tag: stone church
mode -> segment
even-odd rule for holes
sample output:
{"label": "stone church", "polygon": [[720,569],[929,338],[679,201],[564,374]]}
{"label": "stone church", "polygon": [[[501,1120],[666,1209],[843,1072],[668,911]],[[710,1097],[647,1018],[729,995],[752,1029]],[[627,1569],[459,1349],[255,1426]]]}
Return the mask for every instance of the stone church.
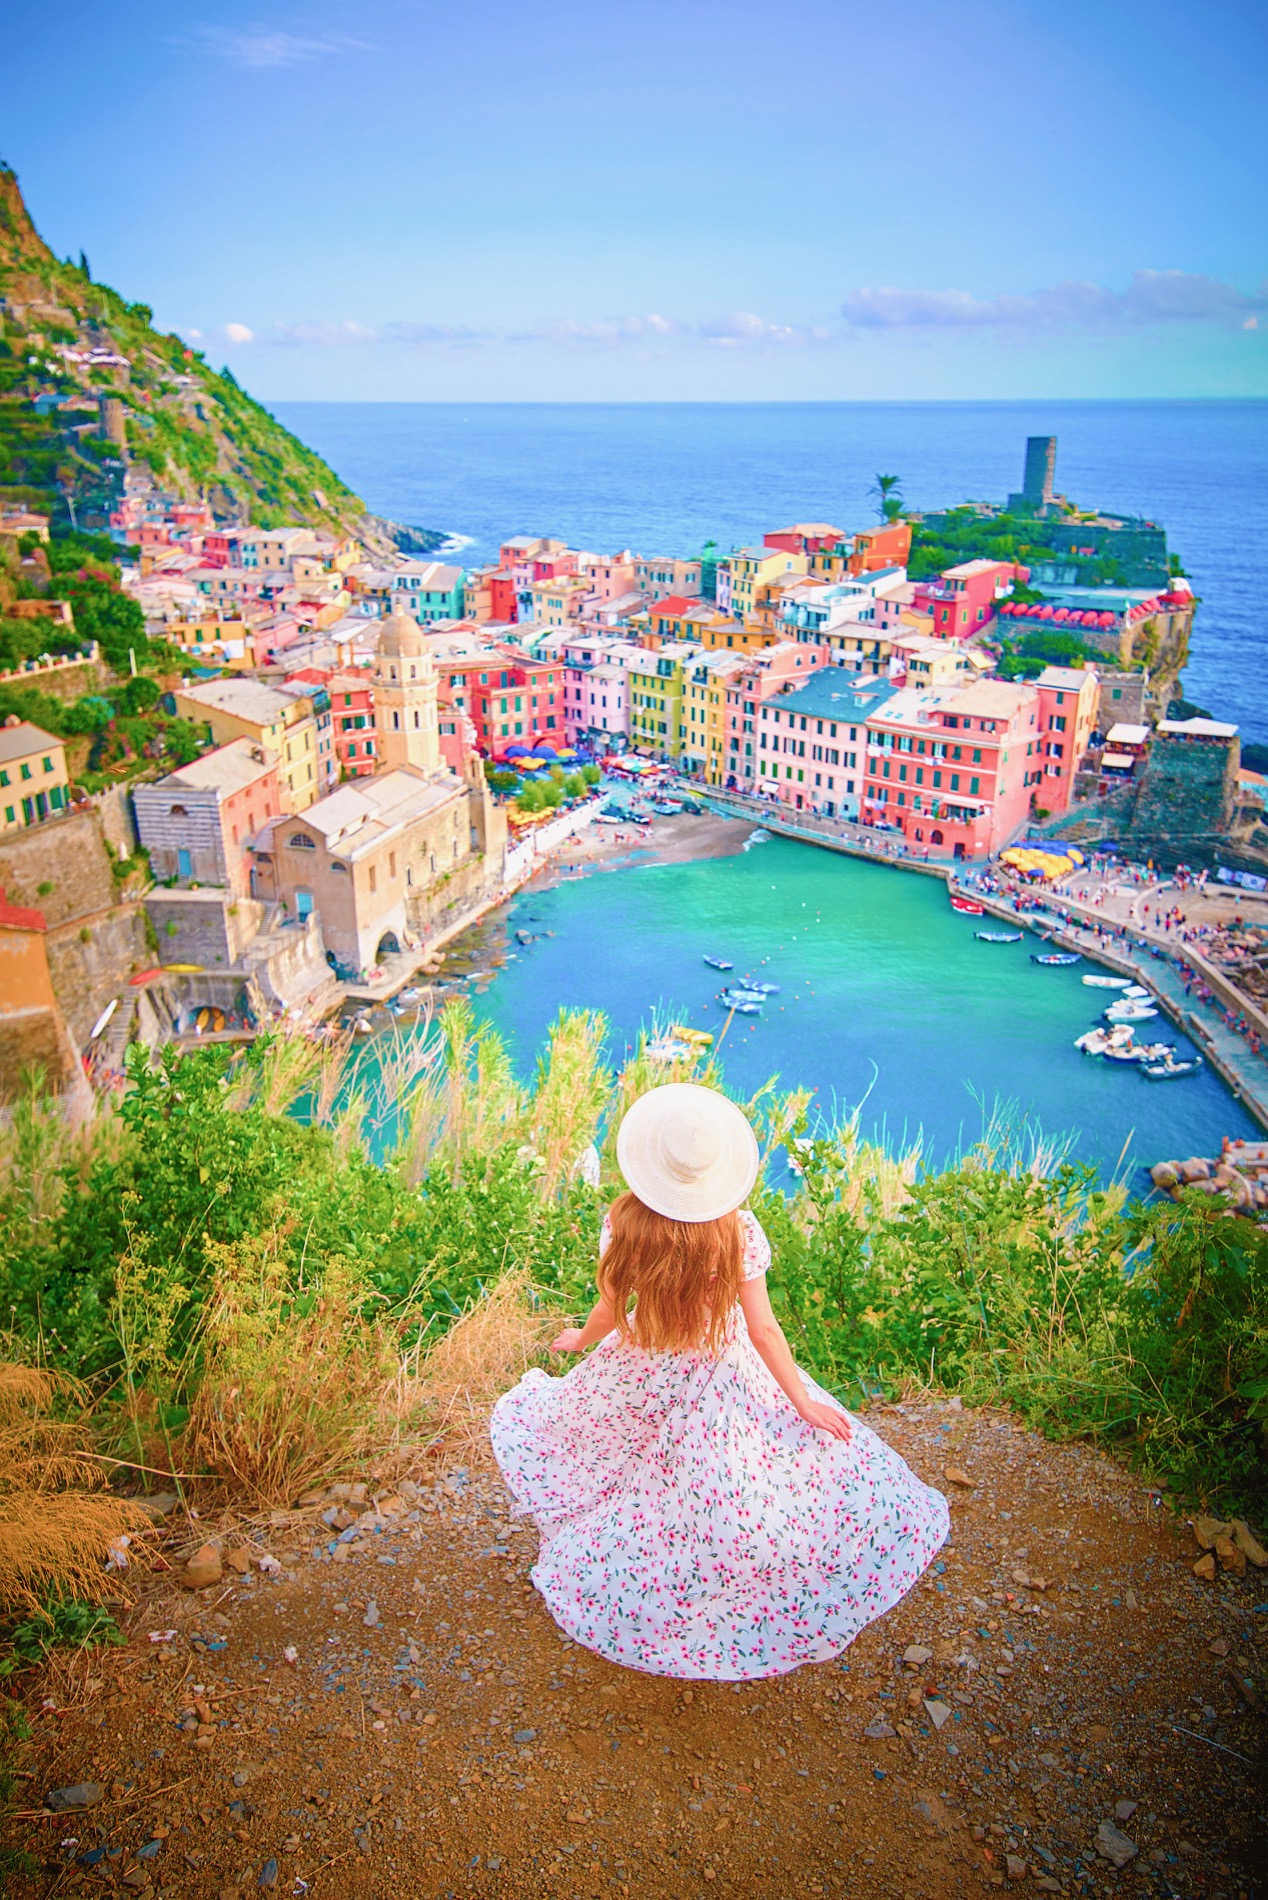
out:
{"label": "stone church", "polygon": [[397,611],[383,622],[372,679],[381,768],[374,776],[346,783],[293,818],[280,817],[256,843],[253,882],[257,897],[282,901],[296,922],[318,915],[330,963],[345,981],[361,977],[384,955],[421,949],[482,900],[496,896],[505,882],[506,822],[486,786],[482,761],[472,754],[461,777],[445,766],[440,750],[437,677],[424,632],[411,616]]}

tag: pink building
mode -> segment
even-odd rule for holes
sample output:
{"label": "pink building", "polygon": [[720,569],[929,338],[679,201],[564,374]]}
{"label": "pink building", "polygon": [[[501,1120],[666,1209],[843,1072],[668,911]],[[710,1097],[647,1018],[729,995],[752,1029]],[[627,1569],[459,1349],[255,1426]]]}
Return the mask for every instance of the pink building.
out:
{"label": "pink building", "polygon": [[1088,748],[1096,725],[1099,697],[1099,680],[1095,670],[1046,667],[1036,681],[1041,707],[1041,779],[1034,791],[1034,804],[1053,815],[1066,811],[1072,802],[1075,776]]}
{"label": "pink building", "polygon": [[728,681],[726,695],[726,750],[725,783],[729,789],[753,792],[759,781],[760,723],[763,703],[805,680],[826,663],[826,648],[786,639],[750,655],[742,673]]}
{"label": "pink building", "polygon": [[913,605],[917,612],[930,613],[935,637],[962,640],[985,631],[996,618],[999,603],[1010,593],[1016,581],[1024,581],[1029,571],[1010,562],[981,558],[962,563],[945,570],[938,580],[917,583],[913,590]]}
{"label": "pink building", "polygon": [[782,530],[766,532],[762,543],[767,547],[793,553],[812,554],[838,547],[844,539],[842,531],[827,523],[799,523]]}
{"label": "pink building", "polygon": [[867,762],[860,822],[901,833],[908,850],[963,859],[985,859],[999,850],[1026,824],[1033,788],[1042,782],[1040,746],[1041,697],[1035,684],[985,679],[964,688],[927,691],[902,688],[867,720]]}
{"label": "pink building", "polygon": [[564,699],[568,743],[598,750],[624,749],[629,730],[628,664],[631,657],[639,657],[640,649],[633,643],[595,636],[570,637],[556,652],[564,664]]}

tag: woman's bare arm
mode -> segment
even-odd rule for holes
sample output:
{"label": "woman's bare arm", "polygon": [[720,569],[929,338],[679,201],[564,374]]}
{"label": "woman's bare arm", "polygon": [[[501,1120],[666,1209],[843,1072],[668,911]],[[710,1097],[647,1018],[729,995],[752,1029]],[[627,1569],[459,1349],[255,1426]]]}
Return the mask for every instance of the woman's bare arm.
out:
{"label": "woman's bare arm", "polygon": [[836,1408],[810,1398],[779,1323],[770,1305],[765,1275],[741,1282],[739,1297],[750,1339],[758,1353],[800,1417],[813,1426],[846,1443],[850,1442],[852,1434],[849,1418]]}
{"label": "woman's bare arm", "polygon": [[602,1295],[592,1309],[590,1315],[582,1328],[565,1328],[550,1345],[553,1351],[564,1353],[573,1353],[582,1351],[606,1336],[615,1327],[616,1319],[613,1310]]}

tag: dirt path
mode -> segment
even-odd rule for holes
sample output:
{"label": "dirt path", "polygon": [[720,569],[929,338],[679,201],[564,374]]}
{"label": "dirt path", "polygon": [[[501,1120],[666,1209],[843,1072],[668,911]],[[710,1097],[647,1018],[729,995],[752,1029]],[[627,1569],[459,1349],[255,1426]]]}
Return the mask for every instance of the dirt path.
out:
{"label": "dirt path", "polygon": [[[8,1830],[41,1860],[43,1873],[14,1892],[117,1891],[184,1895],[504,1896],[880,1895],[926,1900],[1007,1884],[1055,1894],[1135,1893],[1249,1900],[1263,1888],[1268,1799],[1261,1701],[1268,1657],[1268,1571],[1199,1582],[1192,1536],[1149,1491],[1098,1454],[1048,1444],[1003,1418],[952,1406],[887,1407],[869,1418],[925,1478],[953,1492],[953,1542],[917,1590],[838,1661],[751,1685],[685,1684],[620,1671],[561,1638],[527,1580],[536,1534],[508,1516],[505,1490],[488,1473],[455,1471],[403,1499],[403,1514],[365,1517],[338,1550],[314,1509],[305,1533],[276,1526],[280,1575],[237,1577],[195,1595],[153,1576],[128,1621],[128,1649],[94,1654],[91,1685],[32,1694],[33,1739],[22,1762],[32,1810],[53,1788],[96,1781],[105,1796],[91,1811],[18,1821]],[[1121,1873],[1095,1842],[1126,1855],[1109,1822],[1136,1848]],[[943,1480],[947,1464],[975,1480],[972,1490]]]}

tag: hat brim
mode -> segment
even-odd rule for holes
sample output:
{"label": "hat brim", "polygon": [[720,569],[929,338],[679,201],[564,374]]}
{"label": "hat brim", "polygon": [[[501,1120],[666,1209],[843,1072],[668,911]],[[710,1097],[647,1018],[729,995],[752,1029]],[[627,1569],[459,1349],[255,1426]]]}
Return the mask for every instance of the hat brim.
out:
{"label": "hat brim", "polygon": [[[633,1104],[621,1122],[617,1136],[617,1162],[628,1187],[646,1207],[667,1218],[692,1224],[718,1219],[740,1207],[752,1192],[760,1167],[760,1153],[755,1133],[741,1110],[716,1091],[691,1083],[670,1083],[648,1091]],[[676,1181],[665,1165],[657,1139],[666,1116],[688,1100],[715,1120],[723,1139],[717,1162],[689,1183]]]}

